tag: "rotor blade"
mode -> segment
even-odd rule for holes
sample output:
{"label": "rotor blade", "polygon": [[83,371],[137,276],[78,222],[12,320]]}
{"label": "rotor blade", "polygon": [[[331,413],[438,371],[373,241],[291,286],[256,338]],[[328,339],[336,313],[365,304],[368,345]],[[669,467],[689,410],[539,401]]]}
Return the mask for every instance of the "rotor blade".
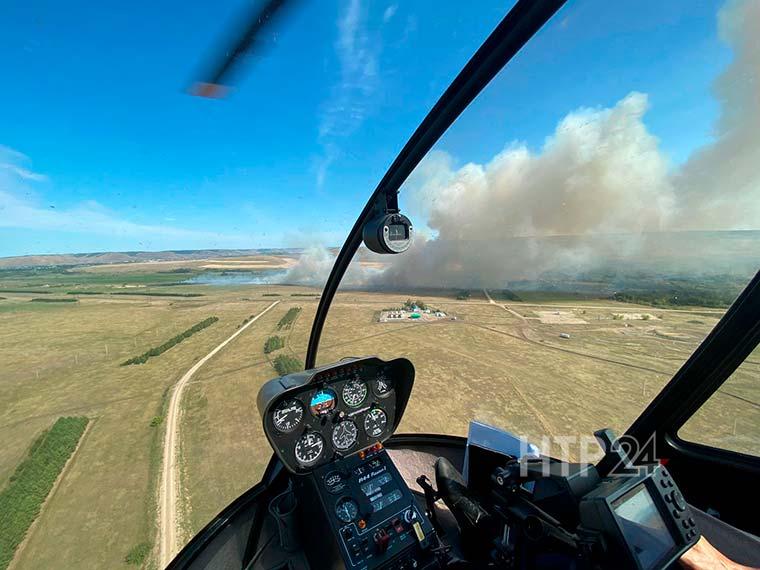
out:
{"label": "rotor blade", "polygon": [[194,95],[206,97],[223,97],[232,83],[231,78],[233,70],[249,55],[255,51],[255,44],[261,39],[261,35],[272,23],[285,4],[292,2],[292,0],[268,0],[256,8],[249,18],[247,25],[242,28],[242,32],[239,36],[209,68],[208,73],[204,73],[199,81],[195,82],[190,91]]}

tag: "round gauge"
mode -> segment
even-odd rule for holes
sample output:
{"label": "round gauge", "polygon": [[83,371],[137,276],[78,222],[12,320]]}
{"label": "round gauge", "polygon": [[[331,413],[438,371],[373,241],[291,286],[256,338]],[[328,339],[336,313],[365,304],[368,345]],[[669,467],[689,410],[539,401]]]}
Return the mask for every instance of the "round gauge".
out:
{"label": "round gauge", "polygon": [[350,523],[358,516],[359,510],[358,504],[352,499],[348,498],[343,498],[337,504],[335,510],[336,515],[338,519],[345,523]]}
{"label": "round gauge", "polygon": [[344,451],[352,447],[356,443],[358,431],[356,424],[350,420],[346,420],[337,424],[333,430],[331,439],[335,448],[339,450]]}
{"label": "round gauge", "polygon": [[332,494],[336,494],[342,491],[346,486],[343,475],[337,471],[330,471],[324,478],[324,483],[327,490]]}
{"label": "round gauge", "polygon": [[367,413],[364,420],[364,428],[367,435],[374,438],[380,436],[385,431],[387,423],[387,415],[381,408],[374,408]]}
{"label": "round gauge", "polygon": [[310,401],[310,410],[313,415],[318,416],[326,415],[334,409],[336,405],[337,399],[335,392],[331,389],[323,389],[316,392],[312,397]]}
{"label": "round gauge", "polygon": [[367,397],[368,391],[367,385],[356,376],[345,384],[342,391],[342,398],[346,405],[350,407],[357,407],[363,403]]}
{"label": "round gauge", "polygon": [[302,404],[296,399],[288,399],[278,404],[273,413],[273,423],[275,428],[282,433],[289,433],[295,430],[299,425],[303,419],[304,411]]}
{"label": "round gauge", "polygon": [[372,383],[373,387],[373,390],[378,397],[387,397],[390,392],[393,388],[393,384],[391,380],[386,377],[385,373],[381,372],[376,377]]}
{"label": "round gauge", "polygon": [[324,450],[324,441],[321,435],[315,432],[306,432],[296,443],[294,451],[296,460],[303,466],[310,466],[317,462]]}

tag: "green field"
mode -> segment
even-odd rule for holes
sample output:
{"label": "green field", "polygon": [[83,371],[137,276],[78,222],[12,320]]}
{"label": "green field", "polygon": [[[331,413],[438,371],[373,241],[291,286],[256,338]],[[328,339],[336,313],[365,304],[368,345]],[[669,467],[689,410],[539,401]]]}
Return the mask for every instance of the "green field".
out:
{"label": "green field", "polygon": [[[14,562],[14,568],[86,567],[95,568],[155,567],[156,555],[156,503],[168,391],[190,367],[274,301],[281,301],[199,369],[184,392],[180,425],[181,535],[186,541],[216,513],[258,480],[270,456],[255,404],[259,386],[277,374],[276,358],[292,367],[302,364],[319,293],[306,287],[177,285],[177,273],[42,271],[0,282],[5,294],[0,309],[0,481],[3,488],[40,434],[60,416],[86,416],[94,420],[72,464],[42,511]],[[721,317],[723,309],[651,307],[583,296],[517,293],[520,302],[503,292],[490,303],[481,290],[465,295],[460,291],[371,292],[345,291],[338,294],[325,326],[318,360],[321,364],[349,356],[409,357],[418,374],[412,398],[399,430],[466,435],[469,419],[479,419],[540,441],[543,436],[586,435],[603,426],[623,431],[667,381]],[[760,430],[757,409],[757,360],[754,356],[715,400],[710,415],[698,416],[684,433],[703,441],[752,452]],[[400,306],[410,297],[457,318],[427,323],[379,323],[376,316],[383,308]],[[125,360],[160,346],[212,315],[220,320],[138,366],[120,366]],[[29,303],[41,294],[30,290],[88,291],[75,303]],[[130,285],[203,295],[198,297],[109,295]],[[266,353],[267,340],[280,337],[283,345]]]}

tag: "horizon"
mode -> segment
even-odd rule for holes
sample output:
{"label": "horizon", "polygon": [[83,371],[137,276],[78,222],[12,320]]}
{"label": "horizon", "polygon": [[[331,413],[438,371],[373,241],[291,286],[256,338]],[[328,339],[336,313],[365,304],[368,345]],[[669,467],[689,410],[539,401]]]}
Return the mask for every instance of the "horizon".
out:
{"label": "horizon", "polygon": [[[377,181],[424,116],[507,10],[485,2],[472,11],[425,1],[413,6],[392,2],[368,6],[357,0],[336,0],[319,8],[306,4],[268,38],[277,44],[252,61],[227,100],[200,99],[180,92],[195,69],[222,39],[241,12],[242,0],[227,0],[220,5],[192,8],[177,22],[171,9],[156,13],[140,2],[112,17],[97,7],[84,22],[75,12],[52,4],[44,19],[33,6],[13,5],[0,56],[9,82],[0,99],[0,251],[2,257],[89,252],[286,248],[341,243]],[[603,126],[622,114],[632,134],[644,129],[631,151],[655,156],[656,164],[641,167],[648,175],[630,180],[643,194],[639,208],[646,228],[684,226],[679,210],[693,205],[676,203],[670,219],[666,198],[657,219],[646,213],[647,192],[669,192],[696,155],[721,143],[726,101],[719,84],[746,47],[726,23],[729,6],[716,0],[696,7],[650,2],[635,5],[647,25],[630,21],[613,8],[581,1],[568,6],[516,57],[452,127],[402,188],[401,204],[421,232],[433,237],[441,228],[432,227],[424,176],[456,179],[473,168],[483,169],[519,150],[542,169],[575,123]],[[724,220],[704,219],[722,229],[759,228],[738,203]],[[511,220],[512,232],[524,233],[537,218],[553,216],[527,204],[525,220]],[[127,42],[123,29],[141,29],[142,42]],[[584,22],[592,13],[600,28],[591,34]],[[535,228],[537,232],[566,233],[561,225]],[[524,181],[512,181],[519,207]],[[632,229],[618,213],[616,222],[622,231]],[[150,9],[155,21],[146,26],[143,15]],[[55,29],[47,29],[50,18],[61,20]],[[654,170],[668,180],[651,179]],[[610,229],[601,223],[590,231]]]}

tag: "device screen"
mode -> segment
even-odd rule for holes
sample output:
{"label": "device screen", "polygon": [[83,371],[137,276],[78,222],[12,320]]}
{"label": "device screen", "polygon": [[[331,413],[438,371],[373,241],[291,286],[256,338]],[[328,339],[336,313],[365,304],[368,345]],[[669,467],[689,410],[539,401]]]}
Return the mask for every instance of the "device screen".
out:
{"label": "device screen", "polygon": [[669,552],[674,548],[675,543],[647,488],[642,484],[612,503],[613,510],[619,521],[626,540],[635,554],[642,568],[648,569],[653,567]]}
{"label": "device screen", "polygon": [[361,485],[361,490],[369,498],[374,513],[394,503],[402,498],[402,493],[395,485],[390,474],[383,469],[383,470]]}
{"label": "device screen", "polygon": [[408,239],[406,231],[406,227],[402,224],[392,224],[388,226],[388,237],[389,241],[399,241]]}

